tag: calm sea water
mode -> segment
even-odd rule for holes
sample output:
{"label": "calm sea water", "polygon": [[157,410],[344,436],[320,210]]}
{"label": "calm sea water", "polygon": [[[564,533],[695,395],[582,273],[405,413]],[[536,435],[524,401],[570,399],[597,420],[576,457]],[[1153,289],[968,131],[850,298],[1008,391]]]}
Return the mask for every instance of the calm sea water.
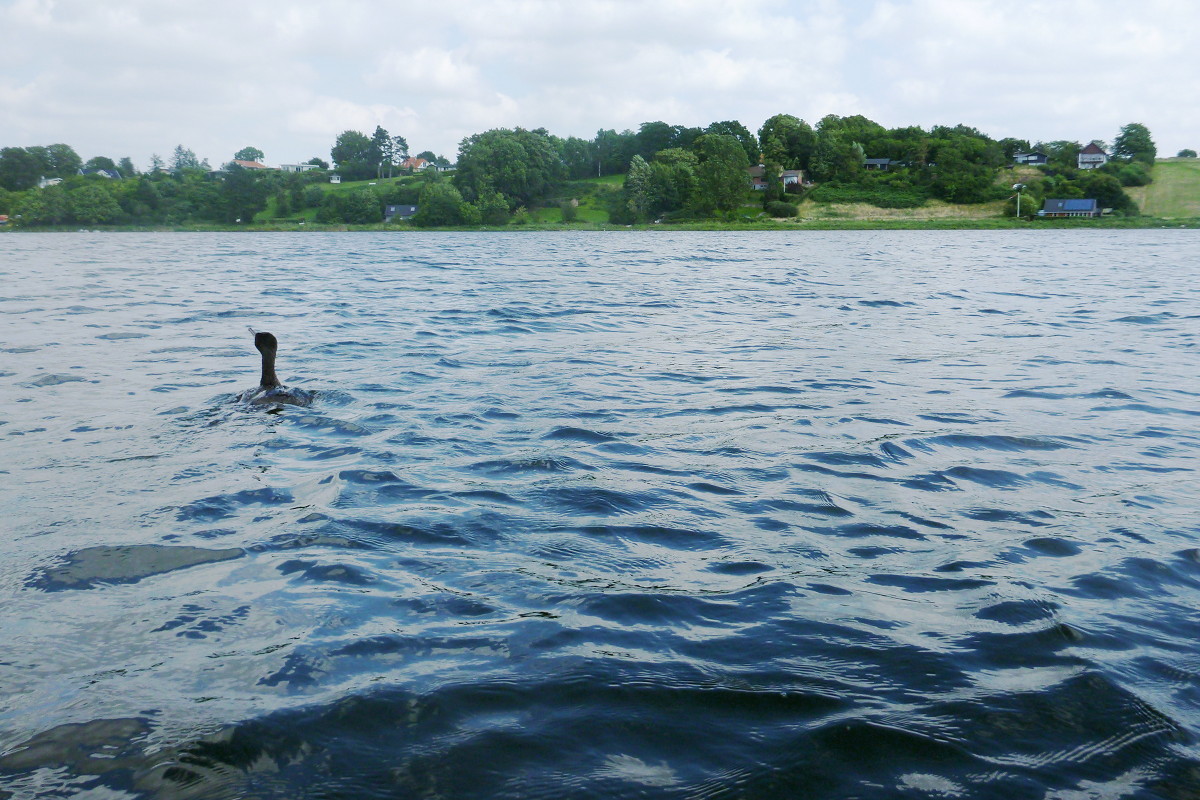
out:
{"label": "calm sea water", "polygon": [[[1200,236],[1194,231],[942,232],[483,234],[7,234],[0,239],[0,797],[151,798],[1200,798]],[[258,379],[249,325],[280,337],[280,377],[319,394],[314,406],[271,413],[232,401]]]}

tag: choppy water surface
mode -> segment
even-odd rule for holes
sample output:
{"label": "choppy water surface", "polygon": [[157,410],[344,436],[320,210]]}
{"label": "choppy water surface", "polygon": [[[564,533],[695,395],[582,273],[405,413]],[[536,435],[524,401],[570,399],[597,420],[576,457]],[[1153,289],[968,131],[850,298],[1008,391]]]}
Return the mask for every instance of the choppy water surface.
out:
{"label": "choppy water surface", "polygon": [[[162,235],[0,235],[0,795],[18,797],[343,798],[1195,798],[1200,795],[1200,291],[1196,232],[1044,232]],[[314,406],[268,413],[231,402],[258,374],[248,324],[280,336],[280,377],[319,393]]]}

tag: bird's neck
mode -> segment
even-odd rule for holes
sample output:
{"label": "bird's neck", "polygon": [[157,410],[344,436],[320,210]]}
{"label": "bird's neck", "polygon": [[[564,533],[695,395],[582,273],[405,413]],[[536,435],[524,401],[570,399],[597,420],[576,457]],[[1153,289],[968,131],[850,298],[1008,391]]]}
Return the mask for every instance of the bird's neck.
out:
{"label": "bird's neck", "polygon": [[281,384],[275,373],[275,354],[268,352],[262,352],[262,365],[260,385],[267,388],[280,386]]}

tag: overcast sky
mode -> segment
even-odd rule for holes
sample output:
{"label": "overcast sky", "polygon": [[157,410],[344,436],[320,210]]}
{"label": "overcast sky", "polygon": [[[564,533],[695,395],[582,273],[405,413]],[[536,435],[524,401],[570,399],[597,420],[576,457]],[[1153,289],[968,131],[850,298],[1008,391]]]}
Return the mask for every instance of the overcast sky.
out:
{"label": "overcast sky", "polygon": [[966,123],[996,138],[1112,140],[1124,123],[1147,124],[1162,156],[1200,146],[1200,3],[1195,0],[809,0],[414,0],[391,3],[361,0],[202,0],[0,0],[0,147],[68,143],[82,156],[130,157],[143,169],[154,152],[166,158],[179,143],[218,166],[247,144],[262,149],[268,165],[328,157],[336,135],[347,128],[370,134],[377,124],[406,138],[413,153],[429,149],[454,159],[462,137],[497,127],[544,127],[556,135],[592,138],[598,128],[633,129],[646,120],[694,126],[735,118],[755,132],[769,115],[789,113],[814,123],[826,114],[862,114],[887,126]]}

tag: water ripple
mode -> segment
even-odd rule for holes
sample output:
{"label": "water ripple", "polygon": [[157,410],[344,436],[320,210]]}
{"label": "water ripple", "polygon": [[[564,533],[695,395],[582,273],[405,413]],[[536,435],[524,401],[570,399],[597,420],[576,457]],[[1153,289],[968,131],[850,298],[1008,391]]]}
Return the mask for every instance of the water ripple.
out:
{"label": "water ripple", "polygon": [[[1200,459],[1194,368],[1197,242],[1194,231],[666,233],[616,234],[5,235],[0,311],[3,556],[0,562],[0,797],[957,798],[1200,797],[1200,554],[1195,475]],[[283,380],[317,393],[310,408],[249,409],[233,401],[258,368],[245,326],[276,332]]]}

